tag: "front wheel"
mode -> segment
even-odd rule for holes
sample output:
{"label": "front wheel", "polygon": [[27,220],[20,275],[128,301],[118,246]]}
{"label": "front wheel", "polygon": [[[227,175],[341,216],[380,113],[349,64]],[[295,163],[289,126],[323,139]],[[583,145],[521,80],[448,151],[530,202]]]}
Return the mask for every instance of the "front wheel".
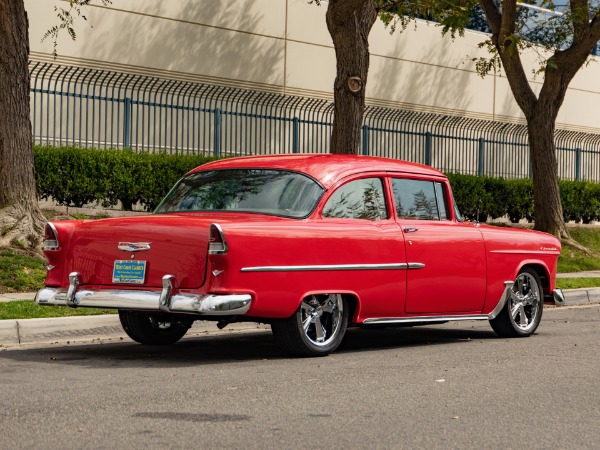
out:
{"label": "front wheel", "polygon": [[324,295],[313,295],[303,300],[300,306],[291,318],[274,321],[271,325],[275,340],[284,350],[292,354],[303,356],[324,356],[334,351],[340,344],[344,336],[348,322],[349,308],[346,300],[339,294],[326,294]]}
{"label": "front wheel", "polygon": [[122,327],[128,336],[135,341],[147,345],[170,345],[175,343],[183,337],[194,321],[174,317],[131,311],[119,310],[119,316]]}
{"label": "front wheel", "polygon": [[498,316],[490,321],[491,326],[497,334],[503,337],[525,337],[529,336],[535,332],[541,320],[543,309],[543,292],[540,280],[538,275],[533,269],[525,268],[520,272],[515,281],[506,304]]}

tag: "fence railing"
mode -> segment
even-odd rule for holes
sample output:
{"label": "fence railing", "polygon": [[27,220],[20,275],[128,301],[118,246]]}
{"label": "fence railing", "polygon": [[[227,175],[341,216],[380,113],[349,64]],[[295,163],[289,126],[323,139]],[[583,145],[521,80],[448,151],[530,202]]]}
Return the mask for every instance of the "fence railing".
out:
{"label": "fence railing", "polygon": [[[334,105],[328,100],[306,98],[129,74],[43,63],[32,63],[31,105],[34,140],[40,145],[95,147],[100,148],[131,148],[137,151],[165,151],[173,153],[203,153],[217,156],[234,154],[242,155],[286,153],[325,153],[329,149]],[[448,172],[523,178],[531,175],[527,129],[522,125],[393,109],[369,107],[365,113],[361,145],[362,154],[389,157],[427,164]],[[600,181],[600,135],[558,130],[555,136],[560,178]]]}

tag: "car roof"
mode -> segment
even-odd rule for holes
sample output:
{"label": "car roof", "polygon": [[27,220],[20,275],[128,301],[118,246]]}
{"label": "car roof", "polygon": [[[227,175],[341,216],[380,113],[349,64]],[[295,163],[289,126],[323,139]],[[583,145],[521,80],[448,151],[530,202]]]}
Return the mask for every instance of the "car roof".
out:
{"label": "car roof", "polygon": [[189,173],[208,170],[217,170],[243,168],[282,169],[295,171],[307,174],[321,183],[324,187],[328,188],[344,177],[357,173],[380,172],[397,172],[409,174],[424,175],[446,178],[444,174],[439,171],[428,166],[399,160],[377,157],[352,155],[314,154],[287,154],[283,155],[274,155],[228,158],[215,161],[205,164],[194,169]]}

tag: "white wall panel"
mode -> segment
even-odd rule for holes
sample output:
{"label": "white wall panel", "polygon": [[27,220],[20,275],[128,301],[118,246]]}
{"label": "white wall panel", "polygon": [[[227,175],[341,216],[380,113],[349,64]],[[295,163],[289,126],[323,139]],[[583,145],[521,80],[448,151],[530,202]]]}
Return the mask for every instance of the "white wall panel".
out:
{"label": "white wall panel", "polygon": [[[277,92],[286,87],[289,93],[330,97],[335,76],[335,55],[325,21],[326,3],[319,7],[304,0],[241,0],[236,2],[221,0],[114,0],[110,8],[93,7],[86,10],[89,22],[77,21],[77,42],[73,42],[65,35],[60,41],[58,51],[74,65],[79,61],[109,63],[116,66],[162,71],[166,78],[170,72],[208,79],[218,83],[224,79],[259,89],[270,87]],[[379,20],[370,34],[371,67],[367,89],[370,104],[409,107],[431,112],[450,111],[473,117],[523,120],[523,115],[514,100],[505,76],[480,78],[476,75],[472,59],[487,54],[477,46],[487,37],[481,33],[467,32],[464,38],[443,37],[439,27],[423,22],[391,35]],[[560,126],[600,130],[600,65],[597,60],[581,70],[572,83],[558,118]],[[31,50],[34,55],[52,54],[51,42],[39,42],[45,31],[57,22],[53,8],[54,4],[67,4],[56,0],[25,0],[30,20]],[[526,69],[530,74],[538,63],[532,53],[525,60]],[[542,75],[536,81],[531,74],[533,90],[539,90]]]}

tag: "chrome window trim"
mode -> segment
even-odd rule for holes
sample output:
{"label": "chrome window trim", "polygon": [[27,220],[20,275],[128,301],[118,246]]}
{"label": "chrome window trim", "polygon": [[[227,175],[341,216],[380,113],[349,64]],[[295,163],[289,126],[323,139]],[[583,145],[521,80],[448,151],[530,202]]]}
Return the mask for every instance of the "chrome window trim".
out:
{"label": "chrome window trim", "polygon": [[286,272],[309,271],[343,271],[366,270],[396,270],[419,269],[425,267],[425,265],[421,263],[393,263],[389,264],[351,264],[329,265],[307,265],[285,266],[267,266],[245,267],[241,269],[241,272]]}

